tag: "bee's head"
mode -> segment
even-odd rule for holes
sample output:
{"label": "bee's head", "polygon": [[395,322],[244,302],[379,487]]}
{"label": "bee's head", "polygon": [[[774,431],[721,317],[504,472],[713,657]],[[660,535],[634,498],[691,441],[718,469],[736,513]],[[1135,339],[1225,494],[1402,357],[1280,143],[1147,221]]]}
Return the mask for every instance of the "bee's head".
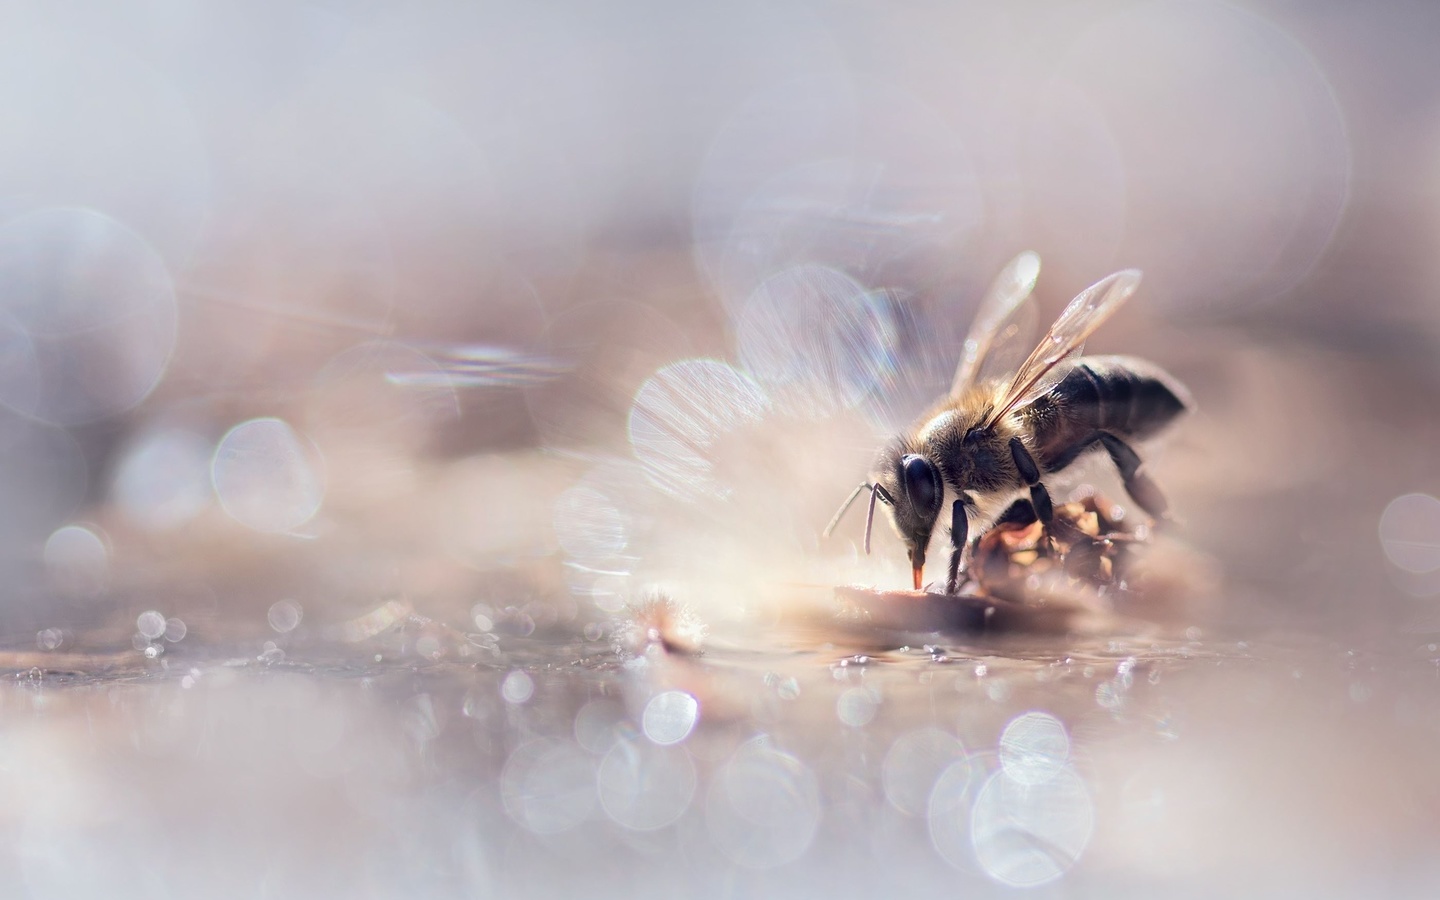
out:
{"label": "bee's head", "polygon": [[904,446],[896,445],[889,448],[882,454],[873,481],[881,489],[876,492],[887,506],[893,525],[905,544],[912,565],[915,588],[920,589],[927,548],[943,501],[944,483],[938,466],[927,456],[907,451]]}

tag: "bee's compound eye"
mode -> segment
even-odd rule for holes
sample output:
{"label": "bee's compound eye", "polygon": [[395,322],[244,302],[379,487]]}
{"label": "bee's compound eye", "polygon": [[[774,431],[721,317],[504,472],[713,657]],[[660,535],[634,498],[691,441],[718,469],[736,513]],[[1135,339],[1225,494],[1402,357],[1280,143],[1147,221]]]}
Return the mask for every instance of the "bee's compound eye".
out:
{"label": "bee's compound eye", "polygon": [[943,493],[943,488],[938,470],[932,462],[922,456],[911,454],[902,459],[901,468],[902,482],[906,496],[915,511],[923,518],[930,518],[938,513]]}

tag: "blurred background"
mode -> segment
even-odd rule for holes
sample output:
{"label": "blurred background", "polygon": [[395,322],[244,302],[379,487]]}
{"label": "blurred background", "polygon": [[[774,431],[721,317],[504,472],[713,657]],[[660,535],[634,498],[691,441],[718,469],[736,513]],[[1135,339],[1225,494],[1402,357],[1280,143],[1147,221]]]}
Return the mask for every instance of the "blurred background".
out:
{"label": "blurred background", "polygon": [[[1440,722],[1440,421],[1440,9],[1425,3],[1159,2],[571,4],[155,1],[137,5],[13,3],[0,14],[0,641],[15,682],[1,696],[10,843],[0,874],[18,896],[474,896],[547,896],[554,892],[845,895],[899,884],[1147,893],[1186,882],[1254,894],[1301,883],[1320,893],[1429,894],[1440,782],[1424,764]],[[1181,517],[1183,603],[1131,611],[1152,629],[1078,641],[828,631],[835,584],[908,585],[903,547],[881,528],[867,558],[858,514],[826,542],[819,532],[884,442],[946,389],[977,302],[1003,263],[1025,248],[1039,251],[1042,319],[1110,271],[1143,268],[1141,291],[1088,347],[1154,359],[1188,385],[1199,409],[1146,456]],[[1095,464],[1058,481],[1059,495],[1093,485],[1124,501],[1114,474]]]}

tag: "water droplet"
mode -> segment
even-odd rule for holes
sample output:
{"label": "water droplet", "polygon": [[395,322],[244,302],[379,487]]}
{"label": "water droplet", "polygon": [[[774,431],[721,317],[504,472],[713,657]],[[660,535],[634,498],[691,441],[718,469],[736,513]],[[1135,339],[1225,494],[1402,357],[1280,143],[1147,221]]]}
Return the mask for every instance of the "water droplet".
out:
{"label": "water droplet", "polygon": [[897,810],[909,816],[920,816],[925,814],[933,786],[941,774],[954,764],[965,760],[966,754],[962,743],[954,736],[933,727],[924,727],[903,734],[892,744],[883,761],[881,770],[882,782],[886,797]]}
{"label": "water droplet", "polygon": [[506,702],[517,705],[522,704],[531,699],[534,691],[534,683],[530,676],[522,670],[514,670],[506,675],[501,684],[501,695]]}
{"label": "water droplet", "polygon": [[597,769],[597,784],[599,801],[606,814],[619,825],[634,831],[650,831],[670,825],[679,819],[691,803],[698,781],[694,765],[688,753],[681,748],[657,746],[638,741],[617,740],[612,745]]}
{"label": "water droplet", "polygon": [[931,844],[940,856],[951,865],[964,871],[973,871],[973,854],[970,838],[970,813],[976,788],[991,771],[986,762],[993,763],[993,758],[980,757],[958,759],[943,769],[933,783],[924,811]]}
{"label": "water droplet", "polygon": [[624,707],[615,700],[603,698],[587,702],[577,713],[574,720],[575,737],[580,746],[586,750],[597,755],[605,753],[615,741],[621,724],[625,717]]}
{"label": "water droplet", "polygon": [[303,609],[296,601],[286,599],[272,604],[267,613],[267,621],[271,628],[278,633],[284,634],[294,630],[303,619]]}
{"label": "water droplet", "polygon": [[713,776],[706,800],[705,816],[707,827],[715,846],[735,863],[753,869],[768,869],[796,860],[809,848],[819,827],[822,809],[815,775],[796,758],[755,742],[744,746]]}
{"label": "water droplet", "polygon": [[37,632],[37,646],[41,649],[47,651],[51,651],[59,649],[63,643],[64,639],[64,633],[62,629],[56,628],[47,628]]}
{"label": "water droplet", "polygon": [[878,710],[880,702],[879,696],[870,688],[862,687],[854,687],[843,691],[837,700],[836,711],[840,721],[851,727],[860,728],[869,724],[874,718]]}
{"label": "water droplet", "polygon": [[280,419],[262,418],[241,423],[230,430],[218,443],[211,465],[212,484],[224,510],[239,523],[264,533],[285,533],[293,531],[310,520],[319,511],[325,491],[322,477],[319,473],[319,454],[312,444]]}
{"label": "water droplet", "polygon": [[438,660],[445,654],[442,642],[438,636],[431,634],[424,634],[416,639],[414,647],[416,655],[426,659]]}
{"label": "water droplet", "polygon": [[145,398],[158,382],[169,361],[176,337],[176,298],[170,272],[162,258],[144,238],[116,220],[93,209],[55,206],[10,218],[0,228],[0,243],[6,250],[0,265],[0,305],[3,309],[6,350],[6,377],[0,381],[0,403],[25,415],[58,425],[78,425],[128,410]]}
{"label": "water droplet", "polygon": [[100,594],[104,590],[108,580],[109,549],[96,528],[77,525],[69,525],[56,530],[48,537],[43,550],[43,559],[48,573],[61,590],[77,596],[90,597]]}
{"label": "water droplet", "polygon": [[1004,884],[1017,887],[1032,887],[1059,879],[1079,860],[1094,831],[1094,805],[1082,779],[1071,769],[1064,766],[1042,784],[1016,782],[1004,771],[994,774],[979,792],[970,818],[975,859],[989,876]]}
{"label": "water droplet", "polygon": [[1424,574],[1440,569],[1440,501],[1430,495],[1414,493],[1397,497],[1388,504],[1381,516],[1379,524],[1379,537],[1387,559],[1398,568],[1414,574]]}
{"label": "water droplet", "polygon": [[166,617],[160,612],[151,610],[141,613],[137,618],[137,631],[148,640],[155,640],[161,638],[166,628]]}
{"label": "water droplet", "polygon": [[173,643],[177,643],[185,638],[188,632],[188,628],[185,622],[180,619],[175,617],[171,617],[166,620],[163,636],[166,641]]}
{"label": "water droplet", "polygon": [[1008,777],[1019,784],[1042,784],[1062,768],[1068,760],[1070,749],[1069,739],[1063,724],[1053,716],[1042,712],[1028,712],[1014,718],[1005,728],[1000,739],[999,755],[1002,766]]}
{"label": "water droplet", "polygon": [[523,610],[512,607],[507,607],[497,613],[495,620],[495,627],[497,632],[506,635],[521,637],[527,637],[533,634],[536,628],[536,624],[533,618]]}
{"label": "water droplet", "polygon": [[508,757],[500,777],[501,798],[507,814],[525,829],[536,834],[558,834],[576,827],[588,818],[596,805],[596,777],[593,765],[578,748],[567,742],[541,739],[520,746]]}
{"label": "water droplet", "polygon": [[664,746],[679,743],[689,736],[697,721],[699,709],[697,700],[688,693],[676,690],[659,693],[647,703],[642,716],[642,729],[647,737],[656,744]]}

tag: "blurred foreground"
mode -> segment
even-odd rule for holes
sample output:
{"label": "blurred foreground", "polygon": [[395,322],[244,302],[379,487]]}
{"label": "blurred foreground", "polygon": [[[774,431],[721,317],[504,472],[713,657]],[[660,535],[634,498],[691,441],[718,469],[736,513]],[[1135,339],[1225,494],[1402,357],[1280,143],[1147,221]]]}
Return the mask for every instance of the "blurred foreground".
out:
{"label": "blurred foreground", "polygon": [[19,673],[4,690],[6,833],[0,876],[17,896],[399,897],[694,896],[861,896],[942,886],[985,897],[1059,881],[1067,892],[1111,896],[1269,894],[1425,896],[1437,877],[1433,856],[1438,654],[1401,643],[1362,652],[1311,639],[1253,642],[1192,638],[927,640],[929,645],[817,643],[813,629],[748,632],[694,660],[664,653],[616,654],[604,642],[502,637],[490,647],[469,644],[469,662],[423,662],[426,629],[415,625],[374,644],[375,657],[338,659],[331,652],[222,659],[209,652],[167,655],[168,668],[98,660]]}

